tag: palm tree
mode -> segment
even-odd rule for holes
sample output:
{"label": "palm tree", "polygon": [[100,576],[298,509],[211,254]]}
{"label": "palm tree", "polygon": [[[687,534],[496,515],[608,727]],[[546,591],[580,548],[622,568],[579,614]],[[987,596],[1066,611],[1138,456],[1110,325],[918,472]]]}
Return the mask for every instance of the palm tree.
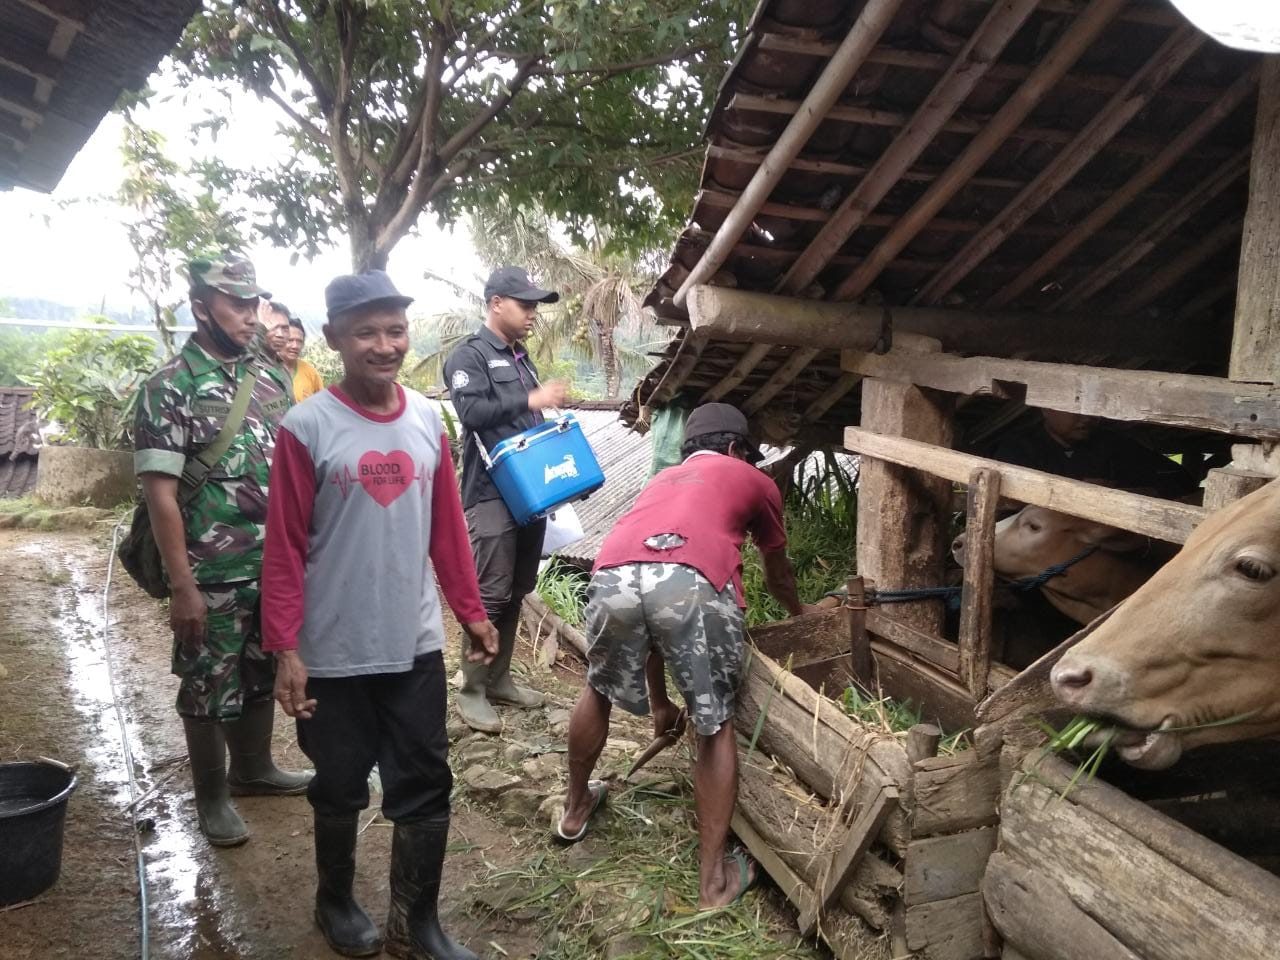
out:
{"label": "palm tree", "polygon": [[[552,361],[573,351],[603,369],[607,398],[617,399],[624,372],[640,375],[648,366],[644,340],[654,326],[651,312],[642,307],[638,291],[650,285],[656,272],[642,259],[607,252],[607,235],[598,230],[586,251],[559,240],[557,227],[543,211],[504,207],[499,211],[472,214],[471,225],[472,238],[481,259],[490,269],[507,263],[525,266],[542,284],[561,292],[560,302],[542,307],[529,348],[539,360]],[[484,280],[478,277],[469,289],[447,278],[428,273],[428,277],[448,284],[463,297],[465,306],[425,318],[420,333],[439,336],[439,348],[422,359],[415,372],[441,380],[443,361],[457,341],[475,330],[477,317],[483,314],[484,304],[474,291],[482,288]]]}

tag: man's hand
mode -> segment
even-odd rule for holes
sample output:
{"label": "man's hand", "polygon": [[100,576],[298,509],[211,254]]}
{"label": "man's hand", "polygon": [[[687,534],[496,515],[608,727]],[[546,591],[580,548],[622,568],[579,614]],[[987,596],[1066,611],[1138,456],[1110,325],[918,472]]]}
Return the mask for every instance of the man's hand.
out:
{"label": "man's hand", "polygon": [[312,717],[317,706],[317,700],[307,698],[306,687],[308,677],[305,665],[295,650],[281,651],[276,654],[276,676],[274,688],[274,696],[288,716],[304,720]]}
{"label": "man's hand", "polygon": [[466,653],[466,659],[470,662],[479,662],[487,665],[492,662],[499,649],[499,640],[497,631],[491,621],[489,619],[461,624],[464,630],[470,639],[470,648]]}
{"label": "man's hand", "polygon": [[204,598],[193,581],[192,582],[172,589],[169,607],[170,624],[175,640],[180,646],[191,648],[199,645],[204,640],[207,608]]}
{"label": "man's hand", "polygon": [[558,408],[563,406],[567,395],[567,385],[559,381],[549,381],[530,392],[528,398],[528,406],[531,411],[539,411],[549,408]]}

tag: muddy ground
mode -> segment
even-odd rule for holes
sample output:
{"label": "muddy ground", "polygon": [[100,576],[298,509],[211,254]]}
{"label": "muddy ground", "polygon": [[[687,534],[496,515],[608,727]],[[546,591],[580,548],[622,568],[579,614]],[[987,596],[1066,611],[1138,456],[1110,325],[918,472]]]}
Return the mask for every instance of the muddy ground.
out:
{"label": "muddy ground", "polygon": [[[564,723],[581,681],[582,665],[568,659],[551,671],[531,666],[532,648],[522,639],[518,665],[550,697],[546,708],[509,714],[508,729],[495,738],[472,735],[451,719],[456,809],[443,897],[447,928],[484,957],[614,957],[821,956],[794,939],[792,915],[776,891],[761,888],[703,930],[693,902],[692,817],[683,747],[655,762],[640,791],[622,791],[602,816],[594,839],[566,852],[549,843],[548,798],[562,793]],[[140,955],[141,929],[130,791],[104,651],[102,603],[107,567],[109,528],[88,533],[0,532],[0,761],[47,755],[78,767],[79,787],[70,802],[61,879],[35,902],[0,912],[0,955],[10,960],[63,957],[123,960]],[[171,706],[176,684],[168,671],[169,638],[164,610],[117,571],[111,586],[109,644],[139,791],[156,791],[138,810],[146,872],[150,956],[164,958],[303,958],[332,956],[313,924],[310,903],[314,888],[310,810],[304,798],[244,798],[237,803],[254,836],[243,848],[212,850],[197,832],[180,723]],[[672,849],[656,904],[618,920],[618,870],[593,884],[581,880],[596,865],[618,859],[610,844],[611,819],[627,831],[628,849]],[[391,829],[377,815],[375,805],[365,813],[358,857],[357,894],[377,918],[385,912]],[[616,717],[605,771],[623,771],[650,733],[644,724]],[[277,755],[285,766],[304,767],[290,722],[278,715]],[[680,916],[678,934],[645,937],[657,920]]]}

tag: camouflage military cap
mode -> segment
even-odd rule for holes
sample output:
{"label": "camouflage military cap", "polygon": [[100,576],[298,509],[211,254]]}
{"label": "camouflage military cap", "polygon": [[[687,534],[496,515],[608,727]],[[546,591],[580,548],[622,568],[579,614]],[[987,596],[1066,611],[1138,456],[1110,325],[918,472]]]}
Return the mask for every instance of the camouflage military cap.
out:
{"label": "camouflage military cap", "polygon": [[197,257],[188,263],[187,270],[192,290],[207,286],[236,298],[271,297],[270,293],[258,285],[253,264],[240,253],[221,253]]}

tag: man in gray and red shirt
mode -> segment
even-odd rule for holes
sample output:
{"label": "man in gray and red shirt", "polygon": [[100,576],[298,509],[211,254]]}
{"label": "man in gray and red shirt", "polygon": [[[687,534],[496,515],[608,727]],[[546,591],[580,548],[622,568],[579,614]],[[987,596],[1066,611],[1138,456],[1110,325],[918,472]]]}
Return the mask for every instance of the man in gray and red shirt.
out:
{"label": "man in gray and red shirt", "polygon": [[335,279],[326,290],[329,322],[324,329],[327,342],[343,356],[343,381],[292,409],[281,424],[273,466],[263,570],[263,648],[277,656],[275,695],[287,714],[297,718],[298,743],[317,769],[307,793],[314,810],[317,872],[316,919],[331,948],[347,956],[375,955],[384,945],[377,927],[352,896],[358,813],[369,805],[368,776],[376,762],[383,785],[382,814],[393,823],[391,897],[384,947],[394,956],[443,960],[477,960],[442,932],[436,904],[449,828],[451,779],[445,723],[444,628],[436,581],[472,643],[467,659],[486,663],[497,651],[497,635],[482,606],[450,452],[441,420],[429,400],[395,382],[408,347],[407,304],[385,273],[375,271]]}
{"label": "man in gray and red shirt", "polygon": [[565,814],[555,830],[560,841],[574,842],[584,837],[589,819],[606,798],[606,785],[588,779],[607,738],[611,708],[614,703],[635,714],[647,714],[652,700],[658,733],[672,725],[676,712],[666,695],[662,666],[664,660],[684,700],[699,740],[693,776],[700,845],[700,907],[711,908],[732,902],[753,883],[755,866],[741,849],[724,856],[729,821],[736,798],[737,760],[732,720],[742,660],[744,606],[740,548],[749,534],[761,554],[767,586],[793,616],[804,612],[787,555],[781,497],[775,484],[752,465],[761,455],[748,439],[746,417],[731,405],[712,403],[695,409],[686,422],[682,464],[658,472],[602,543],[587,594],[588,684],[575,707],[569,730],[569,787]]}

